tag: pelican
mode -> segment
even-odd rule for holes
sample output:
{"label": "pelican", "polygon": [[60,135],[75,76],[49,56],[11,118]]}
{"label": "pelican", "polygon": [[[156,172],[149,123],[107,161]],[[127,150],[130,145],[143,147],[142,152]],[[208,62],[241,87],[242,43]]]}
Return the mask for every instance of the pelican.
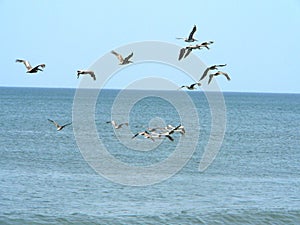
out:
{"label": "pelican", "polygon": [[138,136],[145,136],[143,137],[153,140],[151,141],[155,141],[151,134],[147,131],[142,131],[144,132],[139,132],[135,134],[132,138],[132,139]]}
{"label": "pelican", "polygon": [[211,41],[207,41],[209,42],[204,42],[199,45],[202,47],[204,47],[208,49],[208,50],[211,48],[207,47],[215,42]]}
{"label": "pelican", "polygon": [[229,82],[231,80],[228,74],[224,72],[220,71],[217,72],[213,74],[210,74],[209,77],[208,85],[210,83],[214,76],[224,75],[227,79]]}
{"label": "pelican", "polygon": [[200,44],[195,44],[197,45],[192,45],[185,47],[181,49],[180,50],[178,60],[180,60],[184,57],[185,59],[192,51],[193,50],[197,49],[201,50],[200,49],[205,46],[203,46]]}
{"label": "pelican", "polygon": [[219,65],[213,65],[209,67],[208,66],[199,80],[200,81],[205,78],[210,70],[215,70],[219,68],[217,67],[223,67],[227,65],[228,64],[223,64]]}
{"label": "pelican", "polygon": [[44,71],[40,68],[45,68],[45,64],[40,64],[34,67],[31,66],[29,62],[30,61],[20,59],[16,59],[16,62],[20,63],[24,63],[25,66],[27,70],[26,74],[27,73],[37,73],[39,71]]}
{"label": "pelican", "polygon": [[180,123],[177,127],[174,127],[170,125],[170,126],[165,127],[166,131],[162,133],[158,133],[154,131],[149,134],[153,137],[151,138],[156,138],[161,139],[159,138],[165,137],[169,139],[170,141],[174,141],[174,140],[170,135],[174,133],[174,132],[179,130],[182,126]]}
{"label": "pelican", "polygon": [[170,134],[168,132],[164,133],[159,133],[153,132],[150,134],[153,139],[160,139],[164,137],[169,139],[170,141],[174,141],[174,138],[170,136]]}
{"label": "pelican", "polygon": [[183,135],[184,133],[185,135],[185,130],[184,126],[180,124],[179,126],[175,127],[171,125],[167,125],[165,128],[169,131],[178,132]]}
{"label": "pelican", "polygon": [[201,86],[201,83],[197,82],[198,83],[194,83],[189,86],[185,85],[182,86],[178,89],[187,88],[189,90],[193,90],[197,89],[196,85]]}
{"label": "pelican", "polygon": [[124,125],[128,126],[129,125],[126,121],[126,123],[117,124],[113,119],[112,121],[108,121],[105,123],[111,123],[112,125],[115,129],[119,129]]}
{"label": "pelican", "polygon": [[118,64],[121,65],[125,65],[130,63],[134,63],[133,62],[129,60],[133,55],[133,52],[124,59],[121,54],[118,53],[114,51],[111,51],[111,53],[115,55],[118,59],[120,63]]}
{"label": "pelican", "polygon": [[190,42],[199,41],[195,39],[194,40],[193,36],[197,29],[195,24],[194,26],[188,37],[189,38],[175,38],[178,39],[184,39],[185,42]]}
{"label": "pelican", "polygon": [[170,125],[165,126],[167,127],[162,127],[148,128],[148,131],[152,132],[157,133],[157,131],[166,132],[171,132],[173,133],[178,132],[182,134],[185,134],[185,131],[184,126],[180,125],[176,127],[173,126],[169,124]]}
{"label": "pelican", "polygon": [[96,80],[96,77],[94,72],[90,70],[77,70],[77,79],[78,79],[80,75],[85,75],[89,74],[93,79],[94,80]]}
{"label": "pelican", "polygon": [[62,125],[60,125],[56,122],[50,119],[47,120],[50,122],[52,122],[56,127],[58,132],[59,131],[63,129],[63,128],[67,126],[72,124],[73,123],[69,123]]}

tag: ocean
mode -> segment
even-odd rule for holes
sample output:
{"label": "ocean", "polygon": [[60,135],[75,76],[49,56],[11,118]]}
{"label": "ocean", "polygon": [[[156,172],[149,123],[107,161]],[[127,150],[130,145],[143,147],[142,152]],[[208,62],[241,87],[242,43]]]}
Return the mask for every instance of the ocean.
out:
{"label": "ocean", "polygon": [[[119,162],[138,168],[147,169],[162,162],[167,162],[178,144],[183,143],[183,150],[192,150],[196,139],[195,148],[190,157],[179,166],[182,154],[174,158],[170,165],[174,167],[172,174],[166,172],[169,168],[155,172],[158,176],[141,176],[138,170],[128,171],[117,168],[112,164],[106,165],[106,169],[93,167],[93,162],[78,145],[78,136],[82,131],[74,119],[74,103],[76,89],[35,88],[17,88],[1,87],[0,93],[0,224],[241,224],[300,224],[300,94],[244,93],[224,93],[226,128],[222,143],[215,157],[204,171],[199,171],[199,164],[211,135],[212,125],[212,113],[209,102],[202,91],[186,92],[193,103],[199,116],[195,118],[191,110],[186,106],[187,102],[177,95],[183,91],[173,91],[167,92],[130,90],[128,97],[119,101],[113,114],[111,112],[120,90],[102,90],[94,106],[94,125],[86,124],[87,131],[95,126],[98,137],[109,154]],[[133,134],[155,125],[166,124],[177,125],[183,121],[187,132],[183,135],[172,134],[175,140],[161,139],[154,142],[142,137],[130,138]],[[128,119],[129,126],[116,130],[106,122],[113,119],[120,123]],[[46,119],[52,119],[61,124],[72,122],[74,124],[59,131]],[[96,145],[87,141],[87,149],[96,152]],[[170,96],[177,101],[176,105],[162,97],[156,96]],[[129,106],[133,99],[137,99],[128,113],[122,110]],[[95,159],[106,164],[100,154]],[[126,176],[127,172],[132,173],[130,177]],[[180,110],[186,110],[183,116]],[[198,128],[192,131],[189,127]],[[138,96],[146,96],[140,100]]]}

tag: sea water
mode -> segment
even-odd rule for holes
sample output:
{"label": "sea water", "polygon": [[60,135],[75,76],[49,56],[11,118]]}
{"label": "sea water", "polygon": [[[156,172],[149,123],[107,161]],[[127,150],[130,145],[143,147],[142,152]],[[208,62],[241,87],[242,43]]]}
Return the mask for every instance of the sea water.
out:
{"label": "sea water", "polygon": [[[58,132],[54,126],[46,119],[52,119],[62,124],[71,122],[75,89],[17,88],[0,88],[0,224],[300,224],[300,94],[223,93],[226,107],[226,132],[221,146],[216,157],[206,170],[202,172],[198,171],[200,161],[211,132],[211,111],[205,94],[198,91],[188,93],[194,103],[199,116],[199,134],[195,151],[187,163],[173,176],[151,185],[143,186],[124,185],[112,180],[107,179],[92,168],[87,162],[77,144],[72,125]],[[157,148],[150,151],[131,150],[116,137],[121,130],[115,130],[106,122],[112,119],[111,109],[119,90],[102,90],[95,105],[95,124],[99,137],[112,156],[121,161],[134,166],[148,166],[168,159],[180,139],[188,141],[194,131],[186,130],[186,135],[174,134],[174,142],[163,140]],[[129,114],[129,127],[124,127],[133,134],[148,128],[155,117],[167,124],[177,125],[181,122],[180,113],[171,103],[161,98],[155,97],[159,92],[154,93],[136,102]],[[151,140],[136,136],[136,140],[129,138],[128,142],[140,142],[152,144]],[[142,91],[132,91],[131,96],[140,96]],[[178,100],[184,108],[186,102]],[[175,91],[169,95],[177,96]],[[120,110],[120,116],[126,113]],[[190,118],[191,124],[196,118]],[[124,107],[129,103],[124,101]]]}

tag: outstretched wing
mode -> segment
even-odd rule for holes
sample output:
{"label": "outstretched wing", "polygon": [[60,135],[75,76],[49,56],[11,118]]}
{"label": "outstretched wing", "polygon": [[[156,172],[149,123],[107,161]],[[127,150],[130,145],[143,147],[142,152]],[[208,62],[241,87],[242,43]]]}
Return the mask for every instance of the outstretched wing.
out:
{"label": "outstretched wing", "polygon": [[185,53],[185,50],[187,49],[183,48],[181,49],[180,50],[178,60],[181,60],[183,57]]}
{"label": "outstretched wing", "polygon": [[188,50],[187,50],[185,55],[184,58],[185,58],[192,52],[192,48],[188,48]]}
{"label": "outstretched wing", "polygon": [[27,70],[33,69],[32,68],[32,67],[29,62],[29,61],[26,60],[16,59],[16,62],[23,63],[24,63],[25,66]]}
{"label": "outstretched wing", "polygon": [[124,125],[128,126],[129,125],[126,121],[126,123],[122,123],[118,126],[122,127]]}
{"label": "outstretched wing", "polygon": [[39,67],[45,68],[45,64],[40,64],[36,66],[31,70],[35,71],[33,70],[41,70]]}
{"label": "outstretched wing", "polygon": [[132,138],[132,139],[138,136],[139,134],[140,136],[140,133],[136,133]]}
{"label": "outstretched wing", "polygon": [[208,82],[209,85],[211,81],[212,80],[214,75],[212,74],[210,74]]}
{"label": "outstretched wing", "polygon": [[169,135],[164,136],[167,137],[170,141],[174,141],[174,139]]}
{"label": "outstretched wing", "polygon": [[57,128],[61,126],[60,125],[54,121],[50,119],[48,119],[48,121],[54,124]]}
{"label": "outstretched wing", "polygon": [[206,77],[210,69],[210,67],[208,67],[204,72],[200,79],[198,80],[200,81]]}
{"label": "outstretched wing", "polygon": [[133,52],[125,58],[124,61],[128,61],[133,55]]}
{"label": "outstretched wing", "polygon": [[229,82],[231,79],[227,73],[223,72],[221,72],[227,79]]}
{"label": "outstretched wing", "polygon": [[73,123],[68,123],[61,126],[63,128],[72,124]]}
{"label": "outstretched wing", "polygon": [[111,53],[115,55],[118,59],[120,62],[124,61],[123,57],[121,57],[123,56],[118,53],[114,51],[111,51]]}
{"label": "outstretched wing", "polygon": [[197,29],[195,24],[192,30],[189,35],[188,39],[191,40],[193,39],[193,36]]}

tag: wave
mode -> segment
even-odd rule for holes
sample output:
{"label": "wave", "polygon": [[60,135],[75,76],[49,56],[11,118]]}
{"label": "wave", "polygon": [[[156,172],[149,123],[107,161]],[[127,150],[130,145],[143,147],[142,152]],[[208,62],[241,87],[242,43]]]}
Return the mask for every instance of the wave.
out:
{"label": "wave", "polygon": [[99,216],[75,213],[65,216],[35,215],[8,214],[0,216],[0,224],[18,224],[22,225],[29,224],[69,224],[73,225],[82,224],[126,224],[297,224],[300,220],[300,210],[291,210],[293,211],[285,210],[265,211],[253,210],[240,210],[242,211],[228,212],[215,212],[194,214],[190,214],[186,211],[179,213],[171,213],[159,215],[103,215]]}

